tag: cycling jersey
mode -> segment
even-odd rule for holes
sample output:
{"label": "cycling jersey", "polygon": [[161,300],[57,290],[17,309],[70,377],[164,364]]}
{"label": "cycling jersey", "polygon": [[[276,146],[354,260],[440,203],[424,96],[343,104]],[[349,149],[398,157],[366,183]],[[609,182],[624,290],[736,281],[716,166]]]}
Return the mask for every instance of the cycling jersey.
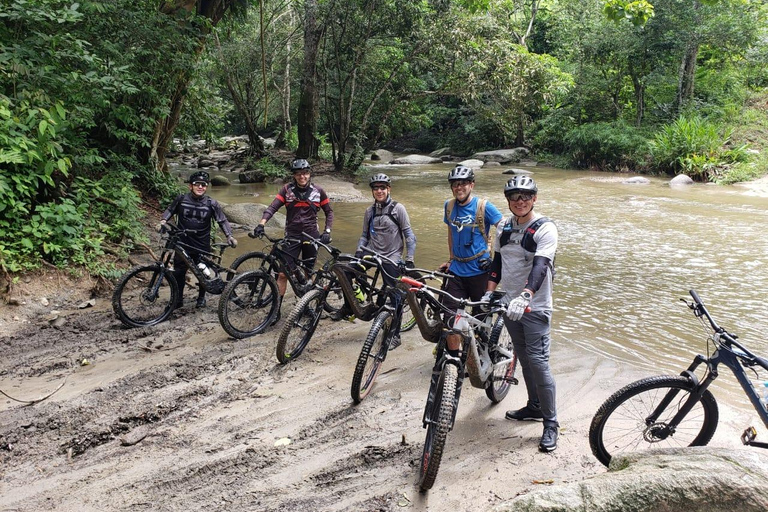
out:
{"label": "cycling jersey", "polygon": [[448,204],[450,200],[445,202],[444,211],[444,221],[448,226],[451,232],[452,252],[452,257],[461,259],[454,259],[450,265],[450,271],[459,276],[468,277],[486,273],[479,265],[480,260],[491,257],[481,254],[489,252],[486,241],[491,226],[496,224],[502,220],[502,215],[492,203],[486,202],[483,222],[485,233],[479,231],[476,215],[479,201],[477,197],[472,197],[467,205],[462,205],[457,202],[449,214],[448,209]]}
{"label": "cycling jersey", "polygon": [[300,237],[303,231],[315,237],[320,236],[317,221],[317,209],[322,209],[325,214],[325,229],[331,230],[333,222],[333,211],[326,193],[322,188],[310,182],[306,187],[298,187],[294,182],[283,185],[272,202],[263,213],[262,220],[269,220],[282,205],[286,207],[286,225],[285,232],[288,237]]}
{"label": "cycling jersey", "polygon": [[406,249],[406,260],[413,261],[416,247],[416,238],[411,226],[408,214],[404,206],[388,197],[384,203],[375,202],[365,210],[363,222],[363,232],[357,244],[357,248],[366,247],[397,262],[402,261],[403,249]]}
{"label": "cycling jersey", "polygon": [[186,233],[182,241],[197,250],[209,252],[211,248],[211,219],[216,220],[227,238],[232,235],[232,229],[219,203],[214,199],[206,195],[199,197],[190,192],[178,196],[162,214],[162,219],[168,221],[173,215],[177,215],[177,224],[180,228],[194,231]]}

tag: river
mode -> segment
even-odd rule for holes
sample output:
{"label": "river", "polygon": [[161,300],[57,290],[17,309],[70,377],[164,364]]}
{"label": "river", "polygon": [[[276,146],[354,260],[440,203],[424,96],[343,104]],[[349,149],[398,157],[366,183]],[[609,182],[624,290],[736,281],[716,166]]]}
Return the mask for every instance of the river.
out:
{"label": "river", "polygon": [[[680,299],[689,298],[688,289],[695,289],[720,324],[736,334],[750,348],[768,357],[768,343],[760,334],[768,332],[768,309],[765,298],[768,287],[768,237],[764,234],[768,219],[768,198],[747,195],[742,188],[701,184],[670,188],[667,178],[650,178],[650,184],[625,184],[626,175],[535,167],[530,169],[540,189],[536,210],[556,221],[560,235],[556,266],[553,343],[573,344],[591,352],[647,370],[648,374],[679,373],[691,362],[694,353],[707,353],[706,332]],[[447,259],[446,227],[442,221],[443,201],[451,196],[446,178],[452,164],[410,166],[371,165],[372,172],[384,172],[392,176],[392,197],[406,205],[418,242],[415,264],[432,269]],[[362,213],[369,203],[337,203],[333,204],[336,219],[333,233],[334,243],[344,251],[352,252],[361,230]],[[211,196],[223,202],[270,202],[279,186],[270,184],[237,185],[211,189]],[[504,167],[493,167],[478,171],[475,194],[490,200],[505,214],[509,214],[502,191],[508,176],[502,174]],[[731,398],[738,396],[732,376],[716,381]],[[262,243],[242,236],[236,254],[259,247]],[[370,197],[365,182],[359,187]]]}

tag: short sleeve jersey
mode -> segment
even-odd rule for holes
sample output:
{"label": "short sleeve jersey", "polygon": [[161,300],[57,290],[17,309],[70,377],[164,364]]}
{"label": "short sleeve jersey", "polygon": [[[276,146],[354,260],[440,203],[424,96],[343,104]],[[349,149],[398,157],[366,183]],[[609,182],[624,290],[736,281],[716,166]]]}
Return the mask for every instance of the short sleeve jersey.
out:
{"label": "short sleeve jersey", "polygon": [[[469,258],[487,249],[486,240],[477,226],[476,217],[479,201],[478,197],[473,197],[467,205],[460,205],[457,201],[448,219],[448,200],[444,205],[444,221],[452,232],[452,249],[454,257]],[[457,260],[451,262],[450,271],[458,276],[465,277],[475,276],[486,272],[479,267],[480,259],[491,256],[482,256],[469,261],[462,262]],[[487,237],[492,226],[501,221],[503,217],[499,210],[488,200],[485,206],[484,225]]]}

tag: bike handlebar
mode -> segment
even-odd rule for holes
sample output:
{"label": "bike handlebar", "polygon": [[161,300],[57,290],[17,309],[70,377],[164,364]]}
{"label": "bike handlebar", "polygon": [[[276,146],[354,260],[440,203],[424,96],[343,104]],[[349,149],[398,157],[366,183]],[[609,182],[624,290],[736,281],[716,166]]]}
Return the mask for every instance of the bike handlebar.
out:
{"label": "bike handlebar", "polygon": [[452,315],[458,310],[452,310],[437,300],[429,294],[422,293],[426,290],[445,297],[460,305],[458,309],[465,309],[468,307],[477,307],[488,308],[484,314],[506,311],[506,304],[500,301],[471,301],[464,298],[458,298],[443,290],[431,286],[406,276],[400,278],[403,282],[416,289],[416,293],[421,293],[431,304]]}
{"label": "bike handlebar", "polygon": [[725,340],[725,345],[729,348],[736,347],[742,352],[739,355],[753,361],[759,361],[764,368],[768,369],[768,361],[754,354],[736,340],[737,336],[728,332],[717,324],[708,311],[703,302],[695,291],[691,289],[689,292],[695,303],[688,306],[694,311],[695,316],[699,317],[704,316],[708,321],[713,331],[717,334],[719,338]]}

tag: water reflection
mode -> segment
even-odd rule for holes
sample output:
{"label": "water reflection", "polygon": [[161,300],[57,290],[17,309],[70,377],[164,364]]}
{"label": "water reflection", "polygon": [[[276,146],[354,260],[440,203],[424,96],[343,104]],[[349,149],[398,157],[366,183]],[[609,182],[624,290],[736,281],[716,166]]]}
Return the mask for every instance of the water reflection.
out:
{"label": "water reflection", "polygon": [[[765,291],[768,287],[768,240],[763,233],[768,219],[768,199],[746,195],[737,188],[701,185],[671,189],[664,179],[651,178],[650,184],[622,184],[624,176],[536,167],[531,169],[541,191],[536,208],[556,221],[560,234],[555,287],[554,343],[575,344],[587,350],[649,370],[648,374],[679,373],[697,352],[706,353],[706,335],[695,318],[679,299],[688,297],[688,289],[696,289],[720,324],[736,333],[750,347],[768,357],[768,345],[759,335],[766,330]],[[435,267],[448,258],[446,228],[442,221],[443,203],[451,195],[446,177],[452,165],[442,164],[426,166],[375,166],[375,170],[391,175],[394,198],[406,205],[418,240],[416,259],[417,266]],[[338,203],[334,203],[335,216],[334,243],[345,251],[352,251],[360,234],[362,214],[368,203]],[[211,189],[212,195],[223,202],[270,202],[278,189],[278,185],[253,184]],[[475,193],[492,201],[503,213],[508,213],[502,191],[508,176],[502,175],[503,166],[479,171]],[[255,249],[259,243],[241,236],[237,253]],[[360,187],[369,198],[365,183]],[[729,394],[736,390],[727,385]]]}

